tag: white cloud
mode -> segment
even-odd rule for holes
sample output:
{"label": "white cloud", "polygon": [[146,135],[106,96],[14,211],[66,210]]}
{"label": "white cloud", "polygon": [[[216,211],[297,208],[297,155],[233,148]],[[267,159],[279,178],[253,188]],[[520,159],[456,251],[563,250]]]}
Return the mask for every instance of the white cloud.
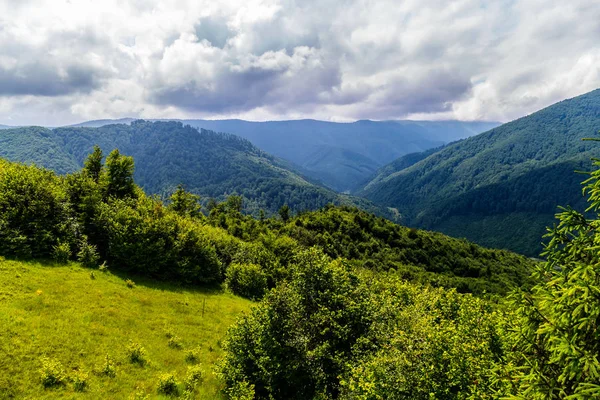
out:
{"label": "white cloud", "polygon": [[342,121],[358,119],[439,118],[510,120],[563,99],[600,87],[600,4],[595,0],[487,0],[402,0],[233,0],[216,2],[207,0],[71,0],[0,0],[0,123],[60,125],[87,119],[131,116],[147,118],[233,117],[255,119],[315,118]]}

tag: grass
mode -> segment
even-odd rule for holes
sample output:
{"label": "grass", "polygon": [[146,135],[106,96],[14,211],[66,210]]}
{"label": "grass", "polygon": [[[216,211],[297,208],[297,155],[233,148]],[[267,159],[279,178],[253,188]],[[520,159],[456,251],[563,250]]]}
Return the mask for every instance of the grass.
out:
{"label": "grass", "polygon": [[[196,399],[219,399],[222,386],[213,372],[215,363],[221,355],[220,344],[228,328],[240,314],[250,308],[251,302],[220,291],[184,289],[171,285],[135,279],[135,287],[128,287],[125,279],[107,272],[94,271],[92,279],[91,271],[76,264],[58,265],[4,260],[0,256],[0,399],[108,398],[115,399],[167,398],[157,393],[159,376],[172,372],[180,383],[184,381],[190,364],[185,360],[187,351],[195,348],[204,378],[196,392]],[[44,359],[56,360],[61,364],[67,377],[66,384],[51,388],[43,388],[40,370]],[[128,351],[134,343],[144,348],[146,363],[132,363]],[[101,374],[107,354],[114,364],[117,375],[113,378]],[[76,392],[74,383],[87,374],[87,386],[83,392]],[[177,336],[182,348],[169,346],[169,337]]]}

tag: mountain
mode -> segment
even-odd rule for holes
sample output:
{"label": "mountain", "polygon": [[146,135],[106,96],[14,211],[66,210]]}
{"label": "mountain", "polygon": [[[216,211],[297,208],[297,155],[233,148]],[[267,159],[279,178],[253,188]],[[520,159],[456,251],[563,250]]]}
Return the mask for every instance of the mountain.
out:
{"label": "mountain", "polygon": [[316,185],[289,168],[289,164],[260,150],[245,139],[232,135],[197,129],[179,122],[157,122],[135,121],[128,125],[124,124],[106,125],[96,128],[69,127],[50,129],[39,127],[26,127],[0,131],[0,156],[9,160],[32,163],[51,169],[62,174],[78,170],[95,144],[99,145],[106,155],[117,147],[122,153],[133,156],[136,164],[135,173],[136,182],[151,194],[169,195],[180,182],[190,191],[201,195],[206,200],[211,197],[219,199],[232,194],[240,194],[246,199],[246,211],[257,213],[261,208],[268,212],[275,212],[285,203],[295,212],[310,209],[316,209],[329,203],[342,204],[353,204],[385,215],[385,211],[376,208],[366,200],[338,194],[328,189]]}
{"label": "mountain", "polygon": [[598,146],[592,142],[585,142],[581,139],[595,136],[600,128],[600,89],[584,95],[558,103],[535,113],[473,137],[451,144],[431,155],[409,156],[423,159],[411,165],[405,157],[380,170],[376,177],[355,193],[371,200],[397,209],[405,224],[440,231],[450,235],[463,237],[486,246],[509,249],[535,257],[541,251],[540,238],[547,226],[552,225],[558,205],[585,208],[580,182],[585,178],[573,171],[590,169],[590,158],[599,153]]}
{"label": "mountain", "polygon": [[[185,124],[218,132],[227,132],[246,138],[259,148],[269,153],[293,163],[308,176],[322,182],[331,188],[340,192],[350,191],[374,174],[382,166],[405,154],[422,151],[477,134],[500,125],[495,122],[425,121],[376,121],[364,120],[351,123],[340,123],[312,120],[301,120],[256,122],[237,120],[182,120]],[[103,120],[86,122],[78,125],[94,127],[114,123],[130,123],[133,119],[123,119],[115,121]]]}

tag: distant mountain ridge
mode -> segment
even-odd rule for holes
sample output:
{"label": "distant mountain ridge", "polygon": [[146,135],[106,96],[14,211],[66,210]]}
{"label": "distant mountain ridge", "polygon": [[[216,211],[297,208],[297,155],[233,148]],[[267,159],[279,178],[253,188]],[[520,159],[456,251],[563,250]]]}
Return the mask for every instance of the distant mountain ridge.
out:
{"label": "distant mountain ridge", "polygon": [[247,212],[257,213],[262,208],[268,213],[274,213],[286,203],[294,212],[319,208],[329,203],[354,205],[386,216],[386,211],[375,206],[366,200],[338,194],[328,189],[316,185],[291,169],[287,163],[257,148],[246,139],[233,135],[197,129],[179,122],[151,122],[139,120],[126,124],[104,125],[98,128],[70,127],[50,129],[39,127],[9,129],[0,131],[0,157],[13,161],[32,163],[51,169],[59,173],[73,172],[79,169],[95,144],[99,145],[106,155],[116,147],[124,154],[133,156],[136,164],[135,179],[147,192],[154,194],[169,195],[180,182],[190,191],[200,194],[206,200],[211,197],[222,199],[227,195],[238,194],[245,198]]}
{"label": "distant mountain ridge", "polygon": [[[374,174],[379,168],[403,155],[426,150],[486,131],[499,125],[498,122],[422,121],[378,121],[362,120],[351,123],[341,123],[313,120],[299,120],[256,122],[232,119],[234,120],[179,120],[194,127],[215,131],[231,133],[246,138],[259,148],[294,164],[307,175],[340,192],[353,190],[362,182]],[[75,126],[94,127],[115,123],[131,123],[131,117],[118,120],[101,120],[85,122]]]}
{"label": "distant mountain ridge", "polygon": [[591,168],[590,158],[600,153],[600,148],[593,142],[583,142],[581,138],[594,137],[600,129],[600,89],[581,96],[560,102],[542,110],[473,137],[451,144],[432,154],[423,156],[416,164],[400,159],[380,170],[376,177],[355,193],[383,205],[397,208],[405,224],[439,231],[455,236],[460,236],[489,247],[505,248],[534,256],[538,255],[541,249],[539,238],[552,223],[558,205],[584,208],[584,199],[581,192],[581,181],[586,177],[574,172]]}

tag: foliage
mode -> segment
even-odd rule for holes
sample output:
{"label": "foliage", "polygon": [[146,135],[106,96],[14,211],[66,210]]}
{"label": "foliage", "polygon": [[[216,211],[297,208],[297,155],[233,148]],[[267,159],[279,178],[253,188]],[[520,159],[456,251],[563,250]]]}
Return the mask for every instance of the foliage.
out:
{"label": "foliage", "polygon": [[41,380],[42,384],[44,388],[50,388],[58,386],[62,386],[66,384],[67,377],[63,365],[57,360],[45,357],[41,359],[42,366],[40,370]]}
{"label": "foliage", "polygon": [[195,218],[202,216],[201,211],[200,196],[190,193],[185,190],[182,185],[178,185],[176,190],[170,197],[170,201],[169,208],[178,214],[182,216],[187,216]]}
{"label": "foliage", "polygon": [[130,342],[130,343],[127,349],[127,356],[130,362],[134,364],[137,364],[141,366],[145,366],[148,362],[147,358],[147,354],[145,348],[138,343]]}
{"label": "foliage", "polygon": [[233,263],[228,267],[226,275],[226,283],[228,288],[237,295],[251,299],[261,299],[267,290],[267,277],[260,266],[253,264],[243,264]]}
{"label": "foliage", "polygon": [[134,197],[135,193],[135,187],[133,179],[134,165],[133,157],[121,155],[118,149],[114,149],[106,158],[106,194],[111,197],[120,198]]}
{"label": "foliage", "polygon": [[77,259],[84,267],[89,268],[93,268],[97,267],[100,258],[96,249],[96,245],[90,244],[84,237],[79,244],[79,251],[77,254]]}
{"label": "foliage", "polygon": [[[556,104],[547,108],[473,137],[449,145],[413,165],[399,163],[398,168],[386,168],[358,194],[377,203],[398,208],[403,224],[455,234],[486,246],[494,245],[537,257],[542,250],[540,239],[560,204],[580,208],[586,203],[579,186],[580,178],[572,171],[585,169],[596,150],[591,144],[582,143],[580,139],[594,135],[600,125],[600,89]],[[477,221],[491,217],[486,226],[491,226],[509,218],[511,223],[501,223],[502,229],[477,229]],[[511,218],[515,213],[526,214],[525,218]]]}
{"label": "foliage", "polygon": [[103,365],[102,365],[100,370],[100,374],[106,376],[106,377],[115,378],[116,376],[116,368],[114,362],[110,357],[108,354],[106,354]]}
{"label": "foliage", "polygon": [[396,275],[367,273],[358,275],[340,261],[332,261],[314,249],[299,257],[290,280],[280,284],[247,316],[243,317],[230,331],[224,346],[226,354],[219,370],[229,390],[234,392],[239,385],[252,384],[257,399],[277,398],[300,399],[328,398],[367,399],[417,399],[494,398],[491,370],[502,351],[500,334],[497,329],[497,315],[486,301],[474,297],[440,289],[421,287],[400,281]]}
{"label": "foliage", "polygon": [[176,396],[179,392],[178,382],[175,377],[172,373],[166,373],[168,374],[163,374],[159,377],[158,384],[157,393],[169,396]]}
{"label": "foliage", "polygon": [[72,243],[74,235],[74,227],[70,222],[70,210],[62,180],[49,171],[30,166],[15,164],[0,160],[0,254],[11,256],[49,258],[53,255],[54,249],[60,243]]}
{"label": "foliage", "polygon": [[533,268],[533,263],[525,258],[506,251],[491,250],[482,248],[464,240],[454,239],[438,233],[406,228],[358,209],[347,207],[330,207],[318,211],[301,214],[284,226],[272,225],[272,227],[296,240],[303,247],[318,246],[332,258],[340,257],[359,262],[363,267],[380,271],[395,270],[405,279],[445,287],[456,287],[460,292],[485,293],[506,293],[512,288],[531,285],[530,274]]}
{"label": "foliage", "polygon": [[549,240],[544,253],[548,260],[536,269],[535,276],[538,282],[529,292],[518,292],[512,299],[505,326],[508,339],[508,348],[505,363],[498,367],[500,379],[504,382],[506,392],[516,398],[541,399],[590,399],[600,397],[600,331],[597,324],[600,319],[600,275],[598,269],[600,258],[598,251],[600,243],[600,219],[597,214],[600,206],[600,162],[595,159],[594,164],[596,168],[585,182],[584,193],[588,194],[589,204],[587,211],[596,215],[591,218],[571,208],[565,208],[557,215],[558,223],[548,233]]}
{"label": "foliage", "polygon": [[82,371],[75,371],[73,376],[72,378],[74,390],[76,392],[85,392],[89,387],[89,375],[86,373]]}
{"label": "foliage", "polygon": [[53,247],[53,249],[52,258],[56,261],[60,263],[65,263],[69,260],[71,256],[71,252],[70,245],[67,243],[59,243]]}

